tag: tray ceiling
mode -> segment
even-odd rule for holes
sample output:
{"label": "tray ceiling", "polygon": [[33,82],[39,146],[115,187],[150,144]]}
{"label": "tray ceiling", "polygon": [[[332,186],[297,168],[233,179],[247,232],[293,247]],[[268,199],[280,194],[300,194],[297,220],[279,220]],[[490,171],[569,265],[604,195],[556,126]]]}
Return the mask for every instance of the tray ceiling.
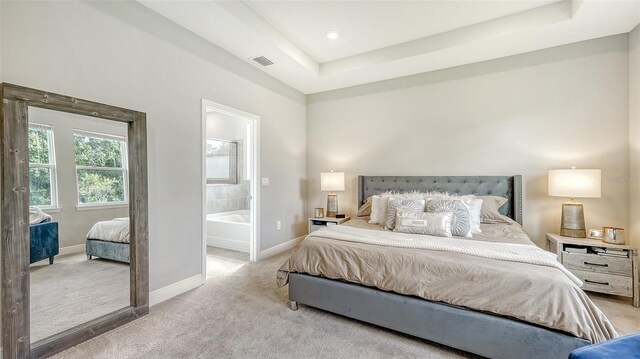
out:
{"label": "tray ceiling", "polygon": [[[139,0],[144,5],[304,93],[308,94],[442,69],[627,32],[640,23],[640,1],[565,0],[511,1],[424,1],[420,2],[384,1],[156,1]],[[263,67],[250,59],[263,55],[275,64]],[[326,38],[329,30],[338,31],[339,37],[333,40]]]}

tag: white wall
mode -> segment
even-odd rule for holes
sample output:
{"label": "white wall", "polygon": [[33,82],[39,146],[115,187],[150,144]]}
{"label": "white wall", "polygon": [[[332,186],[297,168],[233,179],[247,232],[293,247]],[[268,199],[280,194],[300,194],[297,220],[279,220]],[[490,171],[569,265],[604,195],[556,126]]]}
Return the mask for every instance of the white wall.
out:
{"label": "white wall", "polygon": [[347,191],[339,194],[341,208],[352,214],[356,211],[356,175],[524,175],[524,225],[537,244],[544,244],[544,232],[559,231],[562,198],[547,197],[547,170],[557,168],[601,168],[603,172],[602,199],[584,199],[587,227],[596,228],[606,224],[628,227],[628,135],[628,103],[629,99],[628,40],[625,34],[450,69],[312,95],[307,98],[308,188],[308,210],[325,205],[326,194],[319,191],[319,173],[330,169],[347,172]]}
{"label": "white wall", "polygon": [[75,170],[75,156],[73,130],[81,130],[127,137],[127,126],[123,123],[37,108],[29,108],[29,122],[49,125],[53,128],[56,164],[59,211],[51,212],[54,221],[59,222],[59,244],[61,248],[72,246],[81,245],[85,243],[86,236],[92,226],[99,221],[108,220],[118,217],[126,217],[130,214],[128,207],[121,207],[83,209],[77,210],[77,190]]}
{"label": "white wall", "polygon": [[629,130],[630,152],[630,175],[629,179],[630,195],[630,205],[631,243],[640,246],[640,24],[629,34],[629,71],[630,75],[629,90]]}
{"label": "white wall", "polygon": [[[305,163],[306,151],[305,96],[135,2],[1,2],[2,12],[1,30],[2,80],[9,82],[147,112],[148,140],[150,235],[150,290],[154,290],[200,273],[202,248],[201,147],[201,102],[203,98],[259,115],[261,119],[261,176],[271,177],[271,186],[261,188],[261,249],[266,249],[305,233]],[[277,232],[275,223],[278,219],[283,222],[282,230]]]}

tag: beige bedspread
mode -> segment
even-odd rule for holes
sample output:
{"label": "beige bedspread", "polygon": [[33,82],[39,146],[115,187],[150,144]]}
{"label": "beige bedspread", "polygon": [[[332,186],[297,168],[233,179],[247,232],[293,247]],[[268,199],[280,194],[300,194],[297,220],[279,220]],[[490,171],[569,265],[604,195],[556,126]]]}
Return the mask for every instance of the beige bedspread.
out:
{"label": "beige bedspread", "polygon": [[[299,249],[278,271],[277,280],[279,287],[288,284],[288,272],[299,272],[352,282],[394,292],[509,317],[566,332],[593,342],[600,342],[617,336],[614,328],[604,315],[578,286],[558,268],[547,266],[485,258],[472,255],[439,251],[367,244],[326,238],[323,230],[314,232],[307,237]],[[471,240],[528,244],[533,245],[519,225],[515,223],[510,225],[482,225],[483,234]],[[352,227],[379,231],[380,227],[360,220],[346,222]]]}

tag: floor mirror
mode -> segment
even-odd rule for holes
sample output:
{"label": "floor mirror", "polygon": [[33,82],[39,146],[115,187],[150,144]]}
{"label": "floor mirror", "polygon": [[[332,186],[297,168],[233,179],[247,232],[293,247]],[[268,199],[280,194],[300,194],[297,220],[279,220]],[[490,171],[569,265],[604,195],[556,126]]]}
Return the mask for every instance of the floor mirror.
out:
{"label": "floor mirror", "polygon": [[147,196],[146,119],[145,113],[43,91],[5,83],[0,85],[3,100],[0,120],[1,186],[0,224],[2,231],[0,250],[2,290],[1,298],[2,358],[40,358],[52,355],[126,323],[148,313],[148,219]]}

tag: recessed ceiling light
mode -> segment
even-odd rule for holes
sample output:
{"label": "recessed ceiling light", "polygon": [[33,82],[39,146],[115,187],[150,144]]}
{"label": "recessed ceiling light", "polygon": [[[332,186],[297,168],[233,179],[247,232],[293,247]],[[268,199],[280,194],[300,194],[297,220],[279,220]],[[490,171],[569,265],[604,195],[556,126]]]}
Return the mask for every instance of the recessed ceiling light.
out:
{"label": "recessed ceiling light", "polygon": [[338,32],[334,30],[330,30],[326,32],[326,37],[329,39],[337,39],[339,36]]}

